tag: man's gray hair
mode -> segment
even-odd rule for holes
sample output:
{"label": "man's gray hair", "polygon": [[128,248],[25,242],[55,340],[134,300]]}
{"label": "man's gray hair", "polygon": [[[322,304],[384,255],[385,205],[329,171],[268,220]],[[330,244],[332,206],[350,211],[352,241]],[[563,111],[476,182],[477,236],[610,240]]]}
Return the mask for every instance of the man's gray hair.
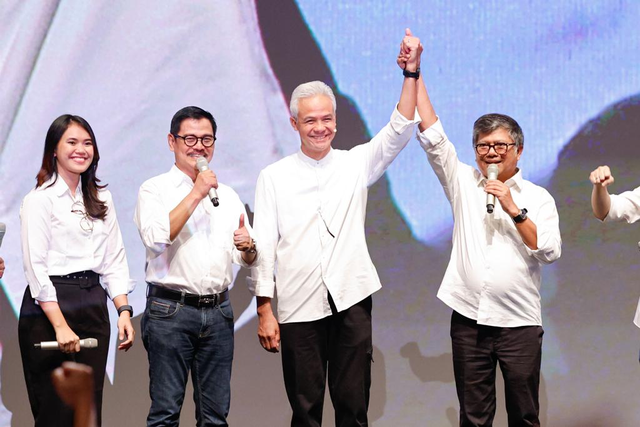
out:
{"label": "man's gray hair", "polygon": [[334,115],[336,111],[336,98],[331,88],[323,82],[319,81],[314,81],[310,82],[304,83],[296,87],[292,94],[290,104],[290,112],[292,117],[297,120],[299,109],[299,99],[307,98],[319,95],[323,95],[329,97],[332,103]]}
{"label": "man's gray hair", "polygon": [[489,134],[501,128],[506,130],[517,147],[523,146],[524,142],[524,137],[523,132],[517,121],[506,115],[493,113],[491,114],[487,114],[482,116],[475,121],[473,131],[473,145],[475,146],[478,141],[480,134]]}

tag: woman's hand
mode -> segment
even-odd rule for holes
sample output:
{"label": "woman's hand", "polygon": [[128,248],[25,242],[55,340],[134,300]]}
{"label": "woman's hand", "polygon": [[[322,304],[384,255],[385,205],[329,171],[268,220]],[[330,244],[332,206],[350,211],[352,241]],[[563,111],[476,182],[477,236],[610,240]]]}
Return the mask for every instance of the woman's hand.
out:
{"label": "woman's hand", "polygon": [[65,324],[55,329],[56,333],[56,339],[58,343],[60,350],[64,353],[74,353],[80,351],[80,339],[67,324]]}

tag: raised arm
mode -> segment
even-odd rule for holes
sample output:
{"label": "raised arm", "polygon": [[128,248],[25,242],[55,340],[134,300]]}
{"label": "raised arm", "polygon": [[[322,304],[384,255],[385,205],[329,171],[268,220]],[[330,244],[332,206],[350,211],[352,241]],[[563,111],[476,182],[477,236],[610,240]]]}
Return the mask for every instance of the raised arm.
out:
{"label": "raised arm", "polygon": [[[422,46],[419,39],[413,36],[410,29],[407,28],[401,44],[400,53],[398,57],[398,65],[403,69],[408,72],[414,73],[420,68],[420,57],[422,50]],[[414,118],[417,100],[417,79],[412,77],[405,77],[403,83],[402,89],[398,106],[398,111],[406,118],[410,120]]]}
{"label": "raised arm", "polygon": [[607,187],[615,181],[608,166],[604,165],[605,166],[600,166],[590,173],[589,179],[593,185],[591,200],[592,209],[594,216],[600,220],[604,220],[610,211],[611,203],[611,199]]}

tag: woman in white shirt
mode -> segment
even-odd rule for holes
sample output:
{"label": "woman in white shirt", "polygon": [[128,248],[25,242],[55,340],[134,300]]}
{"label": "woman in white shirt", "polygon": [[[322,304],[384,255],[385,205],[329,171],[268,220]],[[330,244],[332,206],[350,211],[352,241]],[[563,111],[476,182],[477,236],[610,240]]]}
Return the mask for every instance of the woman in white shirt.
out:
{"label": "woman in white shirt", "polygon": [[[132,310],[128,303],[127,294],[133,290],[121,235],[111,195],[96,177],[99,154],[94,134],[89,124],[80,116],[62,115],[51,124],[46,137],[42,165],[37,177],[37,186],[24,198],[21,209],[21,235],[24,269],[28,285],[23,298],[19,322],[19,340],[27,389],[36,426],[73,426],[73,411],[63,404],[54,390],[51,378],[52,371],[66,361],[83,363],[92,367],[94,375],[95,405],[99,425],[104,377],[110,337],[110,325],[106,302],[108,294],[118,311],[119,350],[128,350],[134,342],[134,332],[131,322]],[[60,351],[45,351],[33,345],[44,341],[57,341]],[[81,348],[80,339],[97,338],[97,348]]]}

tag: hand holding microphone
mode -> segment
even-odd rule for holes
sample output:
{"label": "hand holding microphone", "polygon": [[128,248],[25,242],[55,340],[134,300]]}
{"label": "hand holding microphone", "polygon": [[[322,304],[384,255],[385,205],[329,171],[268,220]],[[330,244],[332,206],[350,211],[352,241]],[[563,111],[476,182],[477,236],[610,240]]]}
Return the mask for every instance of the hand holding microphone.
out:
{"label": "hand holding microphone", "polygon": [[[208,191],[209,197],[214,207],[217,207],[219,204],[219,200],[216,189],[217,187],[217,178],[214,184]],[[197,168],[200,173],[210,170],[206,158],[202,156],[197,158],[196,163]],[[215,180],[215,174],[214,177]]]}
{"label": "hand holding microphone", "polygon": [[[44,341],[39,343],[35,343],[33,347],[39,348],[43,350],[60,350],[64,352],[70,352],[65,350],[66,346],[64,344],[62,347],[58,341]],[[80,350],[80,349],[97,348],[98,344],[97,339],[93,338],[87,338],[78,340],[77,344],[77,348],[76,352]]]}
{"label": "hand holding microphone", "polygon": [[[490,164],[487,169],[487,180],[497,180],[499,171],[497,164]],[[491,214],[494,210],[495,204],[495,195],[490,193],[486,193],[486,205],[487,213]]]}

